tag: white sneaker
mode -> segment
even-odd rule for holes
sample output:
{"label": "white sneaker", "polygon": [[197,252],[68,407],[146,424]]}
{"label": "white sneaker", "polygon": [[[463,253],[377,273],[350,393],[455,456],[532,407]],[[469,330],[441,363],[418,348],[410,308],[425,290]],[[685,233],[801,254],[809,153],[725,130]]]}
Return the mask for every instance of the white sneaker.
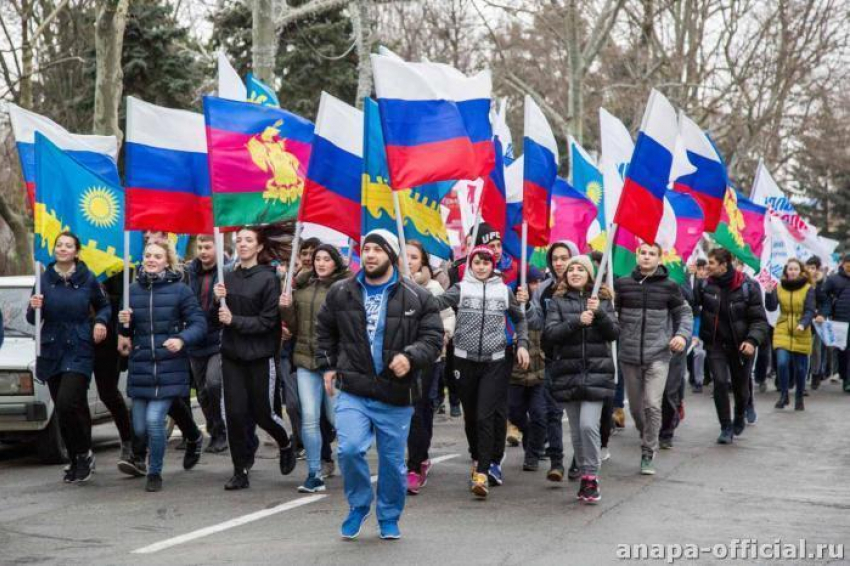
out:
{"label": "white sneaker", "polygon": [[611,455],[609,450],[607,447],[601,449],[601,461],[606,461],[610,459]]}

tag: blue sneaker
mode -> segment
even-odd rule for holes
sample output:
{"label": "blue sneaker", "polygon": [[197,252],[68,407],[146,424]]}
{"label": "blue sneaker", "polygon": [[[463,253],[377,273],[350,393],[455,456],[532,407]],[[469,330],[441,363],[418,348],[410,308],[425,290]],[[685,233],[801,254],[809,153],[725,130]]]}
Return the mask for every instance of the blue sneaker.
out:
{"label": "blue sneaker", "polygon": [[310,473],[302,485],[298,487],[298,491],[302,493],[313,493],[324,492],[326,489],[325,483],[321,477]]}
{"label": "blue sneaker", "polygon": [[757,414],[753,405],[749,405],[746,409],[746,418],[747,424],[752,425],[756,424],[757,420]]}
{"label": "blue sneaker", "polygon": [[401,538],[401,534],[398,525],[398,521],[379,521],[379,534],[381,539],[388,540],[396,540]]}
{"label": "blue sneaker", "polygon": [[502,470],[500,464],[493,462],[490,466],[488,472],[488,479],[491,486],[501,486],[503,483],[503,477]]}
{"label": "blue sneaker", "polygon": [[348,516],[341,526],[340,535],[346,539],[356,539],[359,535],[363,524],[370,513],[368,509],[362,510],[352,508],[350,511]]}

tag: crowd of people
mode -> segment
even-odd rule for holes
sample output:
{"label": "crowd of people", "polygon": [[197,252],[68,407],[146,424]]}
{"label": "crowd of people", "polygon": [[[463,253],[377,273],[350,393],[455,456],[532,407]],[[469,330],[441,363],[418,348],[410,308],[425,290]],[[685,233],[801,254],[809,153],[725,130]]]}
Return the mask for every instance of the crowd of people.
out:
{"label": "crowd of people", "polygon": [[[146,491],[162,490],[168,415],[182,432],[183,468],[192,469],[204,453],[230,453],[234,471],[223,487],[229,491],[248,488],[262,429],[278,445],[280,473],[290,475],[303,457],[307,468],[299,492],[325,492],[327,478],[335,473],[333,442],[349,510],[340,535],[356,539],[375,499],[366,455],[374,442],[378,450],[377,516],[381,538],[400,538],[399,522],[407,495],[420,495],[428,482],[434,414],[445,413],[462,418],[471,464],[466,482],[473,497],[484,499],[506,481],[502,468],[507,443],[523,446],[523,471],[535,472],[548,460],[548,481],[577,480],[579,501],[593,505],[601,499],[599,474],[612,433],[625,427],[625,398],[640,438],[641,458],[635,472],[652,476],[660,450],[673,449],[675,429],[684,415],[684,391],[689,380],[696,395],[710,382],[719,426],[717,443],[729,445],[757,420],[754,387],[765,393],[769,374],[776,373],[777,410],[786,408],[793,390],[795,411],[805,410],[804,397],[836,372],[850,394],[849,349],[826,348],[812,326],[827,319],[850,322],[850,253],[833,274],[825,274],[819,258],[787,261],[779,285],[764,285],[748,276],[726,248],[714,248],[692,266],[688,283],[671,280],[658,245],[640,244],[633,273],[597,287],[604,275],[600,254],[581,255],[572,241],[552,242],[546,254],[548,270],[520,276],[518,264],[502,251],[502,234],[483,222],[468,242],[468,256],[438,267],[418,241],[408,241],[403,251],[395,234],[379,229],[364,235],[359,255],[360,269],[353,273],[337,247],[311,238],[302,242],[290,293],[286,289],[287,266],[264,228],[244,227],[235,233],[232,259],[220,266],[214,237],[197,236],[193,260],[183,266],[165,234],[150,231],[125,304],[120,276],[101,284],[79,259],[80,241],[72,232],[60,234],[27,315],[32,324],[38,308],[43,322],[36,377],[48,384],[70,459],[63,472],[65,483],[89,482],[95,469],[87,395],[92,375],[121,435],[118,470],[145,479]],[[567,415],[573,459],[564,469],[563,415]],[[194,389],[205,423],[206,436],[192,414],[190,392]],[[129,413],[118,389],[120,372],[126,369]]]}

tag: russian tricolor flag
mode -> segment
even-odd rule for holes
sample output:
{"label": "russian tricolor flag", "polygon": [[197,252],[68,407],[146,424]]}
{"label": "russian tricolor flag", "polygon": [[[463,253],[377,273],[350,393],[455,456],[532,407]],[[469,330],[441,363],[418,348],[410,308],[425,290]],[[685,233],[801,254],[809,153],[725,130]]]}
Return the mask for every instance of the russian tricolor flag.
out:
{"label": "russian tricolor flag", "polygon": [[479,205],[482,221],[487,223],[500,232],[504,240],[507,226],[507,200],[505,180],[505,174],[501,141],[496,137],[493,142],[495,149],[495,165],[489,176],[485,178]]}
{"label": "russian tricolor flag", "polygon": [[117,169],[118,142],[115,136],[83,135],[71,133],[55,122],[44,116],[24,109],[10,103],[9,110],[12,126],[27,192],[28,202],[32,208],[34,201],[34,192],[36,177],[35,148],[35,136],[36,132],[45,136],[56,146],[88,169],[116,185],[120,185]]}
{"label": "russian tricolor flag", "polygon": [[[503,247],[506,253],[517,260],[521,259],[522,245],[520,236],[523,217],[523,182],[524,156],[520,156],[505,168],[506,204],[506,228],[502,235]],[[528,257],[533,251],[533,247],[529,252]]]}
{"label": "russian tricolor flag", "polygon": [[360,241],[361,215],[361,192],[363,174],[364,112],[322,91],[321,95],[312,148],[299,215],[299,221],[315,223],[339,231],[355,241]]}
{"label": "russian tricolor flag", "polygon": [[395,57],[372,55],[375,86],[380,112],[392,188],[396,190],[442,181],[487,177],[494,165],[495,160],[489,115],[491,100],[492,83],[489,70],[468,77],[448,65],[433,63],[412,63],[403,61]]}
{"label": "russian tricolor flag", "polygon": [[133,97],[127,97],[127,131],[125,148],[126,208],[126,230],[156,230],[182,234],[208,234],[213,231],[212,208],[205,127],[203,114],[157,106]]}
{"label": "russian tricolor flag", "polygon": [[525,100],[524,132],[523,207],[523,216],[527,226],[527,245],[532,246],[548,246],[550,222],[552,189],[556,181],[558,164],[558,150],[554,135],[542,111],[530,96],[526,95]]}
{"label": "russian tricolor flag", "polygon": [[708,137],[693,121],[680,111],[679,120],[679,128],[680,140],[690,162],[696,170],[691,173],[674,180],[674,190],[691,195],[697,202],[702,209],[705,216],[705,230],[712,233],[719,223],[727,184],[727,175],[725,167]]}
{"label": "russian tricolor flag", "polygon": [[653,90],[650,96],[626,176],[614,221],[617,225],[625,228],[646,242],[654,243],[659,225],[663,216],[664,207],[663,200],[669,181],[678,132],[677,115],[675,109],[660,92]]}

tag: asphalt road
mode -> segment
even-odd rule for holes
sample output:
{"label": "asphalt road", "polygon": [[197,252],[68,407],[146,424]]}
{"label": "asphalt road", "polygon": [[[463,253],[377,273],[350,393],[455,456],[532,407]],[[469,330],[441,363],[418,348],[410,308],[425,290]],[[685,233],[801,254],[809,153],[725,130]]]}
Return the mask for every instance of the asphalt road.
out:
{"label": "asphalt road", "polygon": [[[325,496],[306,496],[295,491],[307,470],[302,461],[292,476],[280,477],[275,459],[258,459],[249,490],[233,493],[222,490],[231,468],[228,455],[205,455],[195,470],[186,473],[181,467],[182,452],[168,450],[162,493],[144,493],[142,480],[127,478],[116,471],[117,435],[111,424],[95,428],[97,473],[88,485],[62,485],[60,467],[43,467],[22,449],[0,449],[0,564],[172,565],[251,564],[465,564],[621,564],[619,544],[726,546],[738,538],[773,544],[777,538],[795,545],[805,538],[808,551],[817,543],[850,544],[850,396],[840,392],[837,384],[828,383],[808,397],[805,413],[773,410],[776,393],[758,394],[759,421],[730,447],[715,445],[718,428],[709,393],[686,396],[686,418],[678,430],[675,447],[658,455],[656,477],[639,476],[639,441],[632,425],[611,439],[612,458],[604,464],[601,476],[602,501],[596,507],[577,504],[575,482],[552,483],[545,480],[545,465],[538,473],[521,472],[522,450],[509,447],[505,465],[506,485],[492,490],[489,501],[476,501],[466,489],[469,465],[460,419],[437,418],[432,458],[442,457],[421,495],[409,498],[402,522],[402,541],[380,541],[373,514],[358,541],[342,541],[337,530],[347,511],[339,476],[330,478]],[[720,560],[719,555],[703,554],[697,564],[761,564],[771,560]],[[849,564],[850,557],[786,562],[803,564]]]}

